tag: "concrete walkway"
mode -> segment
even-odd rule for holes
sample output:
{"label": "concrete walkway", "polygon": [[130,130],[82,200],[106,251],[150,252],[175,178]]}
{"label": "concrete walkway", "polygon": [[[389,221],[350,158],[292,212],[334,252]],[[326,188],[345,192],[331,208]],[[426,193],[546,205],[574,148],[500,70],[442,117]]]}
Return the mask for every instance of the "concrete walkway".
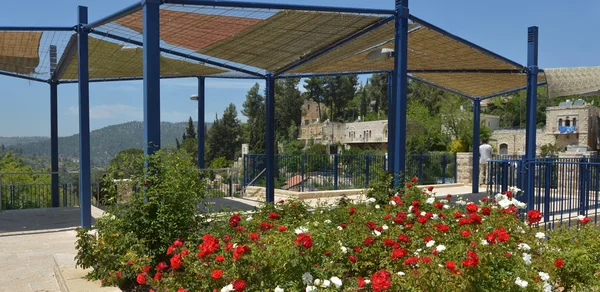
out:
{"label": "concrete walkway", "polygon": [[[37,209],[0,211],[0,261],[2,265],[0,281],[0,291],[14,292],[29,291],[60,291],[53,273],[54,260],[53,256],[58,253],[69,254],[76,254],[74,245],[76,237],[75,229],[80,223],[80,208],[56,208],[54,209]],[[102,214],[101,210],[93,207],[93,214],[96,218]]]}

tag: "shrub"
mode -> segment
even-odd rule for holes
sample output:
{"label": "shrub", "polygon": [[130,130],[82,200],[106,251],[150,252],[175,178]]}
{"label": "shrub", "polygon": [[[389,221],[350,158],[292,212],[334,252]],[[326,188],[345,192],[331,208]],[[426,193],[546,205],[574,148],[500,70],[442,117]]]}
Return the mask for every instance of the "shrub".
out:
{"label": "shrub", "polygon": [[91,234],[85,229],[79,229],[76,243],[78,251],[76,258],[78,266],[94,269],[87,277],[94,279],[101,279],[107,285],[115,285],[127,289],[136,286],[134,279],[140,269],[148,265],[153,265],[165,260],[164,247],[170,244],[174,238],[180,237],[184,240],[194,239],[200,229],[200,220],[197,215],[203,194],[204,186],[198,175],[198,170],[186,154],[179,150],[175,151],[161,150],[147,161],[149,170],[145,180],[138,183],[145,186],[142,191],[133,194],[130,201],[109,207],[109,215],[98,219],[94,225],[97,233]]}

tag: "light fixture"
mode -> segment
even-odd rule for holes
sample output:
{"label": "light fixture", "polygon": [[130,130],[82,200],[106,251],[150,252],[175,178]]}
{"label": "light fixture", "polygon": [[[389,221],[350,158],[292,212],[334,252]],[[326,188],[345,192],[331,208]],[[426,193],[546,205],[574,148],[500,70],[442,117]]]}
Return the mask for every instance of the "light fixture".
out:
{"label": "light fixture", "polygon": [[372,51],[367,54],[366,59],[369,61],[387,60],[393,57],[394,51],[394,49],[388,48],[380,48]]}
{"label": "light fixture", "polygon": [[190,100],[197,101],[198,101],[198,95],[196,94],[194,94],[190,96]]}

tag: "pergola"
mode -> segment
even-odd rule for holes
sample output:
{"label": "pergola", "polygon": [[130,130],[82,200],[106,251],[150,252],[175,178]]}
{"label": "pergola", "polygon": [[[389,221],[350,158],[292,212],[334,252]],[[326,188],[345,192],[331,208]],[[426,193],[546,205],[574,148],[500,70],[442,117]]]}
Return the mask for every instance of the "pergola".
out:
{"label": "pergola", "polygon": [[[198,167],[204,168],[204,128],[205,78],[229,78],[260,79],[266,82],[266,200],[273,203],[275,184],[274,85],[276,79],[351,74],[390,73],[388,156],[388,168],[399,184],[405,169],[406,137],[407,79],[411,79],[440,88],[472,100],[474,105],[473,166],[473,193],[479,193],[479,153],[480,101],[527,88],[527,126],[526,159],[535,158],[536,108],[537,85],[545,83],[545,76],[538,69],[538,27],[528,28],[528,62],[525,66],[467,41],[409,13],[408,0],[396,0],[393,9],[372,9],[279,4],[213,0],[142,0],[136,4],[94,22],[88,22],[87,7],[78,7],[78,23],[72,27],[0,27],[0,74],[49,84],[51,104],[52,206],[58,208],[58,138],[57,89],[59,84],[78,83],[80,140],[80,202],[82,226],[91,227],[89,93],[89,82],[143,80],[145,154],[151,154],[160,148],[160,78],[198,77]],[[528,172],[527,188],[533,188],[533,172]]]}

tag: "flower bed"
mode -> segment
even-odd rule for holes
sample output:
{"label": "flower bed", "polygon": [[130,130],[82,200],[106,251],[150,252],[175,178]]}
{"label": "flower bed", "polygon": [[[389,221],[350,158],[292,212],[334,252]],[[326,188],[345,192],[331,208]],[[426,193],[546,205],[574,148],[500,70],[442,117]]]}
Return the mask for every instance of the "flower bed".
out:
{"label": "flower bed", "polygon": [[[449,205],[448,200],[435,198],[431,189],[423,191],[415,187],[415,181],[398,193],[380,191],[365,202],[353,204],[343,199],[335,208],[318,208],[310,211],[302,202],[288,201],[265,206],[251,215],[234,214],[227,220],[215,220],[206,225],[198,238],[177,239],[169,246],[164,246],[162,254],[153,256],[136,253],[133,249],[123,257],[114,259],[121,264],[100,276],[106,284],[119,285],[126,275],[134,277],[139,289],[154,291],[457,291],[554,291],[558,289],[589,291],[599,286],[600,256],[599,231],[583,217],[578,228],[546,231],[536,225],[542,214],[534,210],[527,212],[523,221],[519,219],[519,209],[525,207],[509,193],[462,206]],[[93,243],[88,249],[98,248]]]}

